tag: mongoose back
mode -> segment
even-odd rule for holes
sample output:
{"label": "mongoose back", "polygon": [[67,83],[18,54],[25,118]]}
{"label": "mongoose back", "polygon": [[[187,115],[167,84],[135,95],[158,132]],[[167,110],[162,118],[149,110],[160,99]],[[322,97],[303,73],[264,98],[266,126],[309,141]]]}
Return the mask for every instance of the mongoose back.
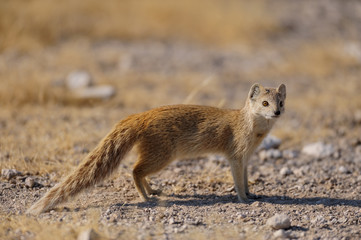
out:
{"label": "mongoose back", "polygon": [[137,145],[138,153],[138,159],[133,170],[133,176],[137,190],[144,200],[149,200],[148,194],[155,194],[159,192],[151,188],[146,179],[148,175],[155,173],[165,167],[177,158],[193,156],[208,153],[224,154],[229,162],[239,201],[243,202],[247,201],[247,195],[249,195],[247,173],[247,163],[250,156],[271,129],[277,119],[285,110],[286,87],[283,83],[277,88],[266,88],[258,84],[254,84],[249,91],[245,106],[241,109],[235,110],[193,105],[182,105],[166,106],[150,110],[146,112],[132,115],[117,123],[112,130],[69,176],[51,189],[26,212],[33,214],[38,214],[48,210],[85,189],[94,185],[108,176],[118,167],[120,162],[133,145]]}

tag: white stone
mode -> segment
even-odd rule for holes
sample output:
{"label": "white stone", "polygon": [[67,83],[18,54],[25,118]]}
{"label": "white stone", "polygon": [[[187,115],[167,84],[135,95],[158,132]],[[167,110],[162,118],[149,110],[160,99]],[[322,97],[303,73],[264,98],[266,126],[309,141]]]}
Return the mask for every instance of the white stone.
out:
{"label": "white stone", "polygon": [[75,91],[74,92],[74,93],[77,98],[84,99],[103,99],[103,100],[111,98],[115,93],[115,88],[109,85],[100,85],[102,86],[97,86],[79,89]]}
{"label": "white stone", "polygon": [[2,169],[1,172],[2,177],[8,180],[9,180],[14,177],[21,175],[22,173],[14,169]]}
{"label": "white stone", "polygon": [[357,178],[357,181],[360,182],[361,182],[361,176],[360,174]]}
{"label": "white stone", "polygon": [[284,177],[285,176],[292,174],[291,168],[290,170],[288,167],[283,167],[280,171],[280,175]]}
{"label": "white stone", "polygon": [[253,202],[250,206],[251,208],[260,207],[263,205],[259,202],[257,201],[255,202]]}
{"label": "white stone", "polygon": [[268,150],[274,148],[278,148],[280,146],[281,142],[282,141],[278,138],[274,136],[270,135],[266,136],[268,137],[265,137],[258,148],[258,150],[262,150],[263,149]]}
{"label": "white stone", "polygon": [[276,231],[273,233],[274,238],[279,239],[283,239],[288,237],[288,233],[287,235],[286,232],[282,229],[280,229]]}
{"label": "white stone", "polygon": [[354,114],[354,116],[355,122],[359,124],[360,122],[361,124],[361,110],[356,110]]}
{"label": "white stone", "polygon": [[271,149],[267,150],[263,150],[259,152],[259,156],[262,161],[265,161],[267,159],[275,159],[282,158],[282,152],[280,150],[276,149]]}
{"label": "white stone", "polygon": [[320,158],[328,157],[332,155],[335,151],[335,149],[332,144],[326,144],[322,142],[318,142],[310,144],[309,144],[303,147],[302,152],[303,153],[313,157]]}
{"label": "white stone", "polygon": [[184,232],[187,227],[187,225],[185,224],[181,226],[182,227],[176,228],[174,230],[175,233],[180,233]]}
{"label": "white stone", "polygon": [[290,227],[291,225],[290,219],[287,215],[283,214],[277,214],[267,220],[266,224],[272,228],[276,230],[281,229],[286,229]]}
{"label": "white stone", "polygon": [[344,166],[340,166],[338,169],[339,172],[344,174],[349,173],[351,172],[345,167]]}
{"label": "white stone", "polygon": [[325,222],[325,218],[321,215],[318,215],[310,221],[312,222],[310,223],[315,224],[320,224]]}
{"label": "white stone", "polygon": [[88,229],[83,231],[78,235],[77,240],[95,240],[100,239],[100,236],[92,229]]}
{"label": "white stone", "polygon": [[358,43],[354,42],[349,42],[351,43],[346,43],[344,47],[345,53],[358,60],[361,61],[361,47]]}
{"label": "white stone", "polygon": [[175,221],[173,217],[172,216],[169,220],[169,224],[175,224]]}
{"label": "white stone", "polygon": [[265,150],[263,150],[259,152],[259,156],[262,161],[265,161],[267,158],[267,151]]}
{"label": "white stone", "polygon": [[91,76],[88,72],[84,71],[76,70],[78,71],[74,71],[69,74],[66,79],[66,87],[71,90],[74,90],[89,87],[93,84],[93,80]]}
{"label": "white stone", "polygon": [[25,186],[30,187],[28,188],[32,188],[35,184],[35,182],[33,178],[31,177],[27,177],[25,180]]}
{"label": "white stone", "polygon": [[284,158],[291,159],[297,158],[298,156],[298,152],[294,150],[284,150],[282,154]]}
{"label": "white stone", "polygon": [[282,158],[282,152],[280,150],[276,149],[271,149],[267,151],[269,155],[269,157],[275,159]]}
{"label": "white stone", "polygon": [[310,171],[310,167],[308,166],[303,166],[299,168],[293,168],[293,173],[298,177],[304,177],[304,175],[308,173]]}

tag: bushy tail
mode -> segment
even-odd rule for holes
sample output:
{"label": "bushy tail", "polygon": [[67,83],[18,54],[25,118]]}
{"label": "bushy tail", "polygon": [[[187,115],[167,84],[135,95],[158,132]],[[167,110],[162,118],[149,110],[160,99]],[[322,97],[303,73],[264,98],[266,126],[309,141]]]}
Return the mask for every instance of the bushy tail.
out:
{"label": "bushy tail", "polygon": [[76,195],[86,188],[94,185],[108,176],[117,168],[127,152],[131,149],[137,139],[137,135],[133,127],[129,126],[124,120],[117,125],[98,145],[81,163],[74,171],[73,173],[66,177],[63,181],[52,188],[38,201],[30,208],[28,209],[27,213],[34,214],[39,214],[52,208],[58,204],[65,201],[68,198]]}

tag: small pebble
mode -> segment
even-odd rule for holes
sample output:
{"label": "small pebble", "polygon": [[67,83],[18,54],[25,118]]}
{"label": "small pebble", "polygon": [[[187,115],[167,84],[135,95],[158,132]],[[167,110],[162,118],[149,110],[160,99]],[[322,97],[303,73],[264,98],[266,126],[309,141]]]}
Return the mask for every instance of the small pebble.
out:
{"label": "small pebble", "polygon": [[290,227],[291,226],[290,219],[287,215],[283,214],[277,214],[267,220],[266,224],[272,228],[276,230],[281,229],[286,229]]}
{"label": "small pebble", "polygon": [[267,159],[267,151],[265,150],[263,150],[259,152],[259,156],[261,160],[262,161],[268,160]]}
{"label": "small pebble", "polygon": [[270,149],[272,150],[268,150],[269,154],[269,157],[275,159],[282,158],[282,152],[280,150],[276,149]]}
{"label": "small pebble", "polygon": [[283,229],[280,229],[276,231],[273,233],[273,235],[276,239],[280,239],[288,237],[286,233]]}
{"label": "small pebble", "polygon": [[185,225],[180,226],[182,227],[176,228],[174,230],[175,233],[180,233],[184,232],[187,227],[186,223]]}
{"label": "small pebble", "polygon": [[290,170],[288,167],[283,167],[280,171],[280,175],[284,177],[292,174],[291,168]]}
{"label": "small pebble", "polygon": [[360,174],[357,178],[357,181],[360,182],[361,182],[361,176]]}
{"label": "small pebble", "polygon": [[310,221],[312,222],[310,223],[315,224],[320,224],[325,222],[325,218],[321,215],[318,215]]}
{"label": "small pebble", "polygon": [[257,201],[255,202],[254,202],[249,206],[254,207],[261,207],[261,203]]}
{"label": "small pebble", "polygon": [[299,153],[298,151],[292,150],[284,150],[282,153],[283,157],[289,159],[293,159],[298,157]]}
{"label": "small pebble", "polygon": [[341,165],[338,169],[339,172],[343,174],[346,174],[351,173],[346,167],[342,166]]}
{"label": "small pebble", "polygon": [[25,180],[25,186],[31,188],[33,188],[35,184],[35,182],[33,178],[31,177],[27,177]]}
{"label": "small pebble", "polygon": [[356,110],[354,114],[354,119],[357,124],[361,124],[361,110]]}
{"label": "small pebble", "polygon": [[88,229],[83,231],[78,235],[77,240],[94,240],[101,239],[99,235],[92,229]]}
{"label": "small pebble", "polygon": [[85,71],[78,70],[70,73],[67,77],[65,82],[68,89],[73,90],[89,87],[93,84],[93,80],[91,74]]}
{"label": "small pebble", "polygon": [[271,135],[267,135],[269,136],[265,137],[258,148],[258,150],[262,150],[263,149],[268,150],[274,148],[278,148],[281,144],[281,140],[278,138],[274,136]]}
{"label": "small pebble", "polygon": [[15,169],[2,169],[1,172],[2,177],[8,180],[9,180],[17,176],[21,175],[23,174]]}
{"label": "small pebble", "polygon": [[237,216],[237,218],[238,220],[243,219],[247,217],[247,215],[242,213],[238,213]]}
{"label": "small pebble", "polygon": [[282,152],[280,150],[276,149],[271,149],[267,150],[263,150],[259,152],[259,156],[262,161],[264,161],[268,159],[275,159],[282,158]]}
{"label": "small pebble", "polygon": [[85,88],[78,89],[74,91],[74,94],[77,98],[82,99],[101,99],[105,100],[110,98],[115,95],[115,88],[109,85],[103,85],[99,86],[96,86]]}
{"label": "small pebble", "polygon": [[322,142],[318,142],[310,144],[309,144],[303,147],[302,152],[303,153],[310,156],[318,158],[322,158],[331,156],[335,151],[335,149],[332,144],[326,144]]}

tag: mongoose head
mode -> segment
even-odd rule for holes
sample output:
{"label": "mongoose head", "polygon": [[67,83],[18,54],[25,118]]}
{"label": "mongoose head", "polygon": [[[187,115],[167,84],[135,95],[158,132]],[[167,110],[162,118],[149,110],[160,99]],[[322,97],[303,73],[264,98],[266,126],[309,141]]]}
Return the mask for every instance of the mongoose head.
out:
{"label": "mongoose head", "polygon": [[280,117],[283,112],[284,112],[285,108],[286,88],[284,84],[279,85],[278,88],[266,88],[261,85],[256,83],[251,88],[248,97],[249,106],[252,113],[257,116],[261,116],[267,119],[274,119]]}

